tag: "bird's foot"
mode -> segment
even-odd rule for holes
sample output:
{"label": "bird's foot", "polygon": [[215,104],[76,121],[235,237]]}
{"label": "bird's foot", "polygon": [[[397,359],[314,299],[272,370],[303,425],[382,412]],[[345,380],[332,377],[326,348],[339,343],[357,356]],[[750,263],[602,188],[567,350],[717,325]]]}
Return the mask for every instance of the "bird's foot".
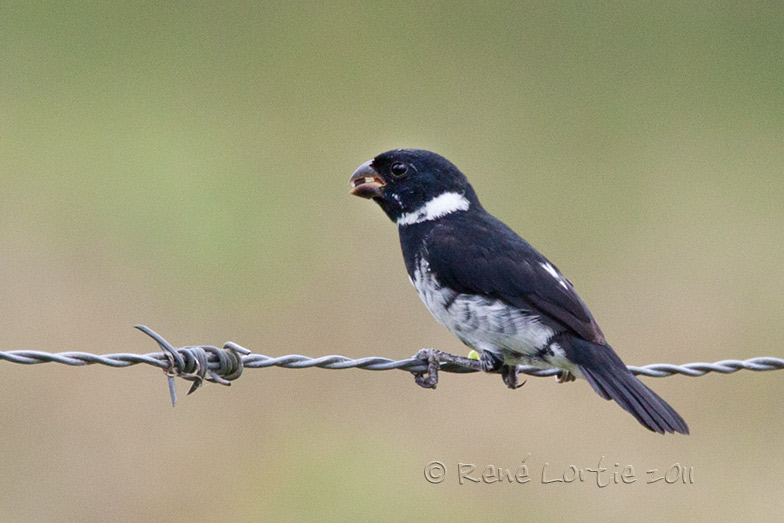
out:
{"label": "bird's foot", "polygon": [[526,382],[526,380],[521,381],[523,382],[518,382],[518,369],[516,365],[502,365],[501,370],[502,378],[507,387],[513,390],[515,390],[523,386]]}
{"label": "bird's foot", "polygon": [[500,372],[503,380],[507,387],[513,390],[520,388],[525,384],[525,380],[518,384],[518,369],[516,365],[506,365],[501,357],[489,351],[482,351],[480,358],[480,366],[482,371],[495,373]]}
{"label": "bird's foot", "polygon": [[438,371],[440,367],[437,357],[435,349],[422,349],[413,357],[422,360],[426,362],[427,368],[424,372],[413,372],[416,384],[424,388],[435,389],[438,383]]}
{"label": "bird's foot", "polygon": [[559,370],[559,372],[555,375],[557,383],[564,383],[574,381],[577,379],[570,371],[566,370]]}
{"label": "bird's foot", "polygon": [[476,371],[482,370],[481,362],[435,349],[421,349],[413,358],[421,360],[425,363],[427,367],[425,371],[413,372],[417,384],[425,388],[436,388],[438,381],[438,371],[443,368],[445,370],[459,372],[461,368]]}

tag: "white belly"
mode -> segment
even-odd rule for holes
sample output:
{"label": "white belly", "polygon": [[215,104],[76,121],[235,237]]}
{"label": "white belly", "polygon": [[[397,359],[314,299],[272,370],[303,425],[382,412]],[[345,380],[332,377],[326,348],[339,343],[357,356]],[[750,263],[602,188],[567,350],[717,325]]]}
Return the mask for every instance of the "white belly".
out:
{"label": "white belly", "polygon": [[462,294],[442,287],[430,271],[427,262],[421,260],[412,280],[412,283],[431,314],[445,327],[465,343],[476,350],[486,350],[498,355],[508,364],[521,364],[550,367],[548,363],[541,358],[537,349],[546,347],[554,333],[552,329],[540,322],[537,316],[525,313],[499,300],[474,295]]}

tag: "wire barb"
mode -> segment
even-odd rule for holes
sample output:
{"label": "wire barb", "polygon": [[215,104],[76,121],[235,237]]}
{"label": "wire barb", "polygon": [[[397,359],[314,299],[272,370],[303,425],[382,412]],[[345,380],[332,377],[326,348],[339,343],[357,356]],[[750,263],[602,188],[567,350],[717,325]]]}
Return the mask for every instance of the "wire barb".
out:
{"label": "wire barb", "polygon": [[[367,357],[354,359],[339,355],[331,355],[314,358],[296,354],[273,357],[255,353],[229,340],[222,348],[206,345],[185,346],[177,349],[153,330],[143,325],[136,325],[137,329],[154,339],[163,352],[144,354],[121,353],[99,355],[83,352],[50,353],[39,351],[25,350],[0,352],[0,360],[21,364],[57,363],[74,366],[80,366],[96,364],[120,368],[140,364],[150,365],[162,369],[168,378],[172,405],[177,399],[174,378],[178,377],[192,382],[188,395],[198,389],[206,380],[228,386],[230,382],[240,377],[245,368],[256,369],[274,367],[297,369],[309,368],[340,369],[355,368],[374,371],[401,370],[425,377],[431,372],[466,373],[480,372],[478,361],[432,349],[423,349],[411,358],[396,360],[380,357]],[[677,365],[663,363],[628,367],[633,374],[659,378],[679,374],[691,377],[701,376],[710,373],[730,374],[741,370],[768,371],[784,369],[784,359],[773,357],[757,357],[744,360],[724,360],[713,363],[699,362]],[[544,369],[518,365],[517,372],[538,377],[559,376],[560,369]]]}
{"label": "wire barb", "polygon": [[[172,406],[176,406],[177,396],[173,377],[179,377],[185,380],[193,382],[187,394],[195,392],[206,379],[229,387],[231,381],[240,377],[243,369],[242,356],[251,352],[235,344],[227,345],[222,349],[212,346],[186,346],[176,350],[166,339],[148,327],[139,324],[134,327],[156,340],[169,364],[163,371],[167,375]],[[210,368],[210,354],[217,363],[217,368]]]}

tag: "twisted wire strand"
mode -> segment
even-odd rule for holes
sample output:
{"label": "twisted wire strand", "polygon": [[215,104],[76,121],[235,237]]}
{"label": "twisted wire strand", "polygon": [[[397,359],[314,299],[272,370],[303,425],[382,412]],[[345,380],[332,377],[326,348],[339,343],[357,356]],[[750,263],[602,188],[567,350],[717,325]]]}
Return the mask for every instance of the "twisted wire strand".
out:
{"label": "twisted wire strand", "polygon": [[[154,338],[164,352],[143,354],[119,353],[100,355],[76,351],[56,353],[28,350],[0,352],[0,360],[21,364],[57,363],[76,366],[95,364],[121,368],[139,364],[150,365],[165,370],[168,375],[181,377],[200,384],[202,380],[213,381],[226,385],[241,374],[242,368],[260,368],[279,367],[293,369],[313,368],[334,369],[355,368],[374,371],[401,370],[409,372],[426,372],[427,362],[416,357],[399,360],[377,357],[351,358],[339,355],[315,357],[293,354],[274,357],[254,353],[235,343],[229,341],[221,348],[205,345],[174,348],[164,338],[145,326],[136,326],[139,330]],[[633,374],[654,377],[665,377],[677,374],[693,377],[702,376],[711,372],[727,374],[742,370],[765,371],[784,369],[784,359],[773,357],[757,357],[744,360],[724,360],[712,363],[697,362],[678,365],[663,363],[628,367]],[[519,365],[519,373],[540,377],[558,375],[559,369],[543,369]],[[478,370],[451,363],[441,362],[440,371],[455,373],[472,373]]]}
{"label": "twisted wire strand", "polygon": [[[422,372],[426,370],[426,366],[421,359],[413,358],[394,360],[381,357],[369,357],[354,359],[338,355],[325,356],[314,358],[296,354],[274,357],[257,354],[242,357],[245,368],[257,368],[278,367],[298,369],[312,367],[330,369],[340,369],[355,368],[380,371],[397,369],[412,372]],[[772,357],[758,357],[745,360],[724,360],[713,363],[698,362],[678,365],[664,363],[641,366],[627,366],[633,374],[653,377],[665,377],[677,374],[693,377],[701,376],[713,372],[728,374],[742,370],[763,371],[784,369],[784,359]],[[527,366],[518,366],[519,373],[540,377],[558,375],[559,369],[543,369]],[[456,365],[442,363],[440,370],[445,372],[460,373],[469,373],[478,372],[477,370]]]}

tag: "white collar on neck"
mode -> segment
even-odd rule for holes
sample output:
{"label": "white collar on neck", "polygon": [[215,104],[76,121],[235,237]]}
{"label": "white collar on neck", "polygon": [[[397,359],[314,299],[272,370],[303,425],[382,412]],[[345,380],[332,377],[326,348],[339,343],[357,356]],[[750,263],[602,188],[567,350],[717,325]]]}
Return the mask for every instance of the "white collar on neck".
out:
{"label": "white collar on neck", "polygon": [[470,208],[470,203],[464,195],[454,192],[445,192],[423,204],[420,208],[413,212],[403,214],[396,222],[398,226],[402,226],[411,225],[440,218],[451,213],[461,211],[466,211]]}

